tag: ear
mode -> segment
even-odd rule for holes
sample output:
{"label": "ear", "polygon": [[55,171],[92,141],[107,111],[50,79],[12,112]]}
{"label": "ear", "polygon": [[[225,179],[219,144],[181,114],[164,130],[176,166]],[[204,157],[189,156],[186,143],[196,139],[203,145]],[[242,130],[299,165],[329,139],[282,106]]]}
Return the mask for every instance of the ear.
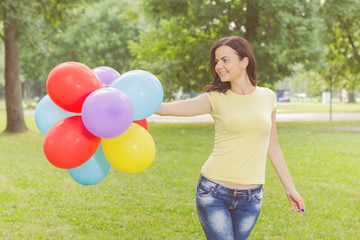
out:
{"label": "ear", "polygon": [[248,66],[249,62],[249,58],[248,57],[244,57],[242,60],[242,67],[245,68]]}

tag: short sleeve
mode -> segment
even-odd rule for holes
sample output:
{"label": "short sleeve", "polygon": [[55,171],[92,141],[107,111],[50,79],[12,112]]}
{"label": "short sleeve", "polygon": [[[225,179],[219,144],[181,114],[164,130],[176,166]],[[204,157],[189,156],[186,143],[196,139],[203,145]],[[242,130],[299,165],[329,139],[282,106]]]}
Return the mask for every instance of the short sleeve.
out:
{"label": "short sleeve", "polygon": [[272,106],[272,111],[274,111],[276,109],[277,105],[277,97],[275,93],[271,90],[269,89],[271,93],[270,99]]}
{"label": "short sleeve", "polygon": [[212,109],[212,113],[210,114],[214,113],[214,112],[216,108],[215,96],[214,97],[215,93],[213,92],[210,92],[206,93],[206,94],[210,102]]}

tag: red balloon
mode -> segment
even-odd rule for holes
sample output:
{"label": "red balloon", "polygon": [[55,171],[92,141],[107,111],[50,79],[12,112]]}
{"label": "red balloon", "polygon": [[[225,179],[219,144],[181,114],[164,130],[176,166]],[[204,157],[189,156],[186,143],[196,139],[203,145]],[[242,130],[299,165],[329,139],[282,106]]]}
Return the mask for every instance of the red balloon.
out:
{"label": "red balloon", "polygon": [[52,70],[48,76],[46,84],[46,88],[49,96],[55,104],[67,111],[72,112],[80,113],[83,103],[88,95],[94,91],[98,89],[102,88],[102,84],[96,75],[90,68],[83,64],[76,62],[65,62],[58,65],[54,68]]}
{"label": "red balloon", "polygon": [[101,138],[95,136],[88,131],[84,125],[80,116],[73,116],[61,120],[51,127],[47,133],[44,140],[43,149],[46,157],[49,161],[52,164],[56,167],[64,169],[69,169],[77,167],[81,165],[91,158],[96,151],[100,143]]}
{"label": "red balloon", "polygon": [[135,123],[141,126],[145,129],[148,130],[148,124],[146,119],[141,119],[143,120],[138,120],[132,121]]}

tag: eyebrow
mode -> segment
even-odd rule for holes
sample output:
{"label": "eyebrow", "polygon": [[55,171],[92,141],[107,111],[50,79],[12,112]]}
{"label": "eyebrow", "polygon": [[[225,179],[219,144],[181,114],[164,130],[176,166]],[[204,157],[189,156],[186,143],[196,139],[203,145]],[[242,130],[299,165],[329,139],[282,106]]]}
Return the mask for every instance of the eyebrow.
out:
{"label": "eyebrow", "polygon": [[[224,56],[220,58],[222,60],[226,58],[227,57],[229,56]],[[215,58],[215,61],[217,61],[219,60]]]}

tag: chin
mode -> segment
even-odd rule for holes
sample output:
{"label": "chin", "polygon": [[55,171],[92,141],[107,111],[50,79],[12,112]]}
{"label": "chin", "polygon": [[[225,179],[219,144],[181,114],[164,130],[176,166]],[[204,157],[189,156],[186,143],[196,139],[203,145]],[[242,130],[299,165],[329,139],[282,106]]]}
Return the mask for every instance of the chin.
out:
{"label": "chin", "polygon": [[220,78],[220,81],[223,82],[229,82],[229,80],[228,79],[224,79]]}

